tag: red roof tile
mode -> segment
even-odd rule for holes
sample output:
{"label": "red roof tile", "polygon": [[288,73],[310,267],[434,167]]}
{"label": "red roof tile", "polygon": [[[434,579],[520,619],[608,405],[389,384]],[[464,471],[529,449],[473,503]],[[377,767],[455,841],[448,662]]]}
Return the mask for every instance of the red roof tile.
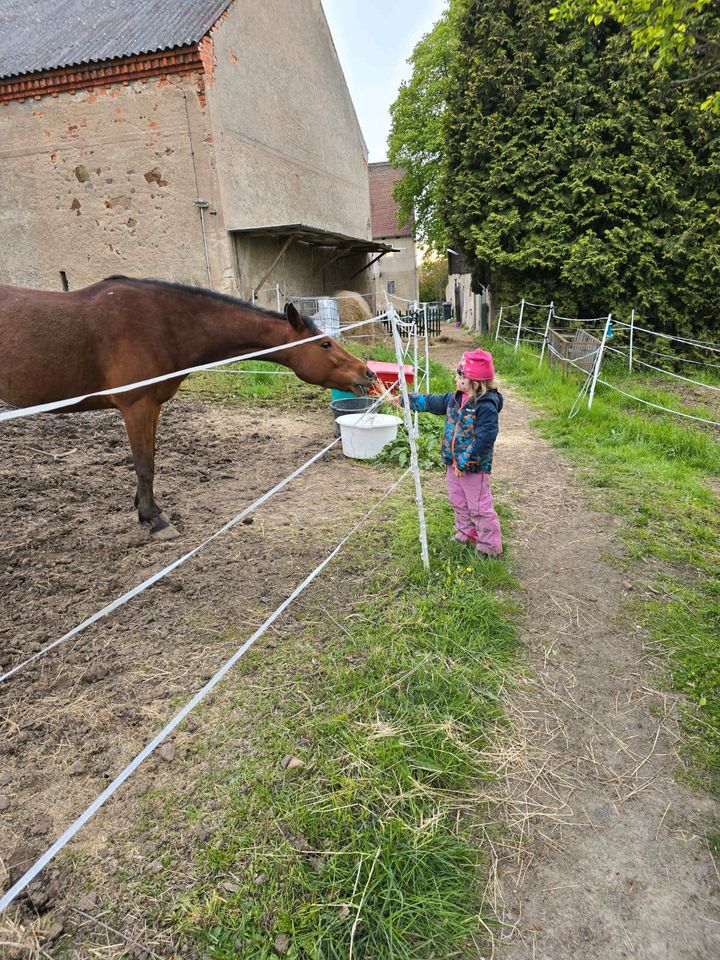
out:
{"label": "red roof tile", "polygon": [[369,174],[372,230],[373,239],[408,236],[413,236],[413,226],[412,217],[403,227],[398,227],[397,220],[397,205],[392,197],[392,190],[396,181],[402,178],[404,171],[392,167],[389,162],[369,163]]}

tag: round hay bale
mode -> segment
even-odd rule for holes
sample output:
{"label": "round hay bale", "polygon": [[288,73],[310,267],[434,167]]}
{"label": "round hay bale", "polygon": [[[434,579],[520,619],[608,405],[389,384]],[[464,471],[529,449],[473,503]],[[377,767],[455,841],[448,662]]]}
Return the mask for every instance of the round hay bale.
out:
{"label": "round hay bale", "polygon": [[[369,305],[362,295],[354,291],[340,290],[331,295],[337,299],[341,326],[371,319],[373,314]],[[389,333],[381,322],[370,324],[351,332],[351,336],[363,339],[366,343],[373,343],[382,342]]]}

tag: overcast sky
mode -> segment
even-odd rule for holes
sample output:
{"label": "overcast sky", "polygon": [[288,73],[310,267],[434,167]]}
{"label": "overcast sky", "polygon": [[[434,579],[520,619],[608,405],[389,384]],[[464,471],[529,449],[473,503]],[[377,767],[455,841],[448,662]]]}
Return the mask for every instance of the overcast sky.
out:
{"label": "overcast sky", "polygon": [[401,81],[410,77],[411,71],[407,61],[417,43],[439,18],[446,5],[446,0],[322,0],[326,15],[368,148],[370,162],[377,162],[387,158],[387,139],[390,127],[389,107],[396,98]]}

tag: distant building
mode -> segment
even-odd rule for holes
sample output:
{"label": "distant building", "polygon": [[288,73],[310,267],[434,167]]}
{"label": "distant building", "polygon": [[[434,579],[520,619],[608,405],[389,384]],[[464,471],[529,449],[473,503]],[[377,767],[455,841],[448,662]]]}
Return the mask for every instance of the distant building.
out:
{"label": "distant building", "polygon": [[473,331],[485,333],[489,331],[489,322],[491,306],[489,288],[481,288],[481,292],[477,293],[472,290],[472,268],[467,258],[460,252],[448,248],[448,284],[446,290],[446,298],[453,306],[453,315],[464,326]]}
{"label": "distant building", "polygon": [[317,295],[341,288],[372,291],[370,261],[391,246],[372,241],[366,147],[320,0],[117,0],[99,6],[80,0],[0,0],[0,183],[4,184],[0,217],[0,282],[49,288],[80,287],[113,273],[171,279],[208,286],[276,306],[276,283],[287,295]]}
{"label": "distant building", "polygon": [[379,308],[383,306],[386,293],[406,301],[416,301],[418,297],[418,283],[417,252],[413,232],[413,221],[398,226],[397,205],[392,196],[393,185],[403,176],[401,169],[393,168],[389,162],[369,163],[372,236],[374,241],[392,244],[396,251],[385,254],[374,266],[374,284]]}

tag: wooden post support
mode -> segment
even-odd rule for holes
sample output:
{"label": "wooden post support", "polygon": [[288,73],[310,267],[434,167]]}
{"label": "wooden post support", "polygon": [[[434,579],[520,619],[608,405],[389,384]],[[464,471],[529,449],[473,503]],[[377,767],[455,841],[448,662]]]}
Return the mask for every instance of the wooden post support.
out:
{"label": "wooden post support", "polygon": [[296,234],[290,234],[285,241],[281,249],[272,264],[263,277],[253,290],[252,295],[252,301],[256,302],[258,293],[265,283],[279,261],[296,238]]}

